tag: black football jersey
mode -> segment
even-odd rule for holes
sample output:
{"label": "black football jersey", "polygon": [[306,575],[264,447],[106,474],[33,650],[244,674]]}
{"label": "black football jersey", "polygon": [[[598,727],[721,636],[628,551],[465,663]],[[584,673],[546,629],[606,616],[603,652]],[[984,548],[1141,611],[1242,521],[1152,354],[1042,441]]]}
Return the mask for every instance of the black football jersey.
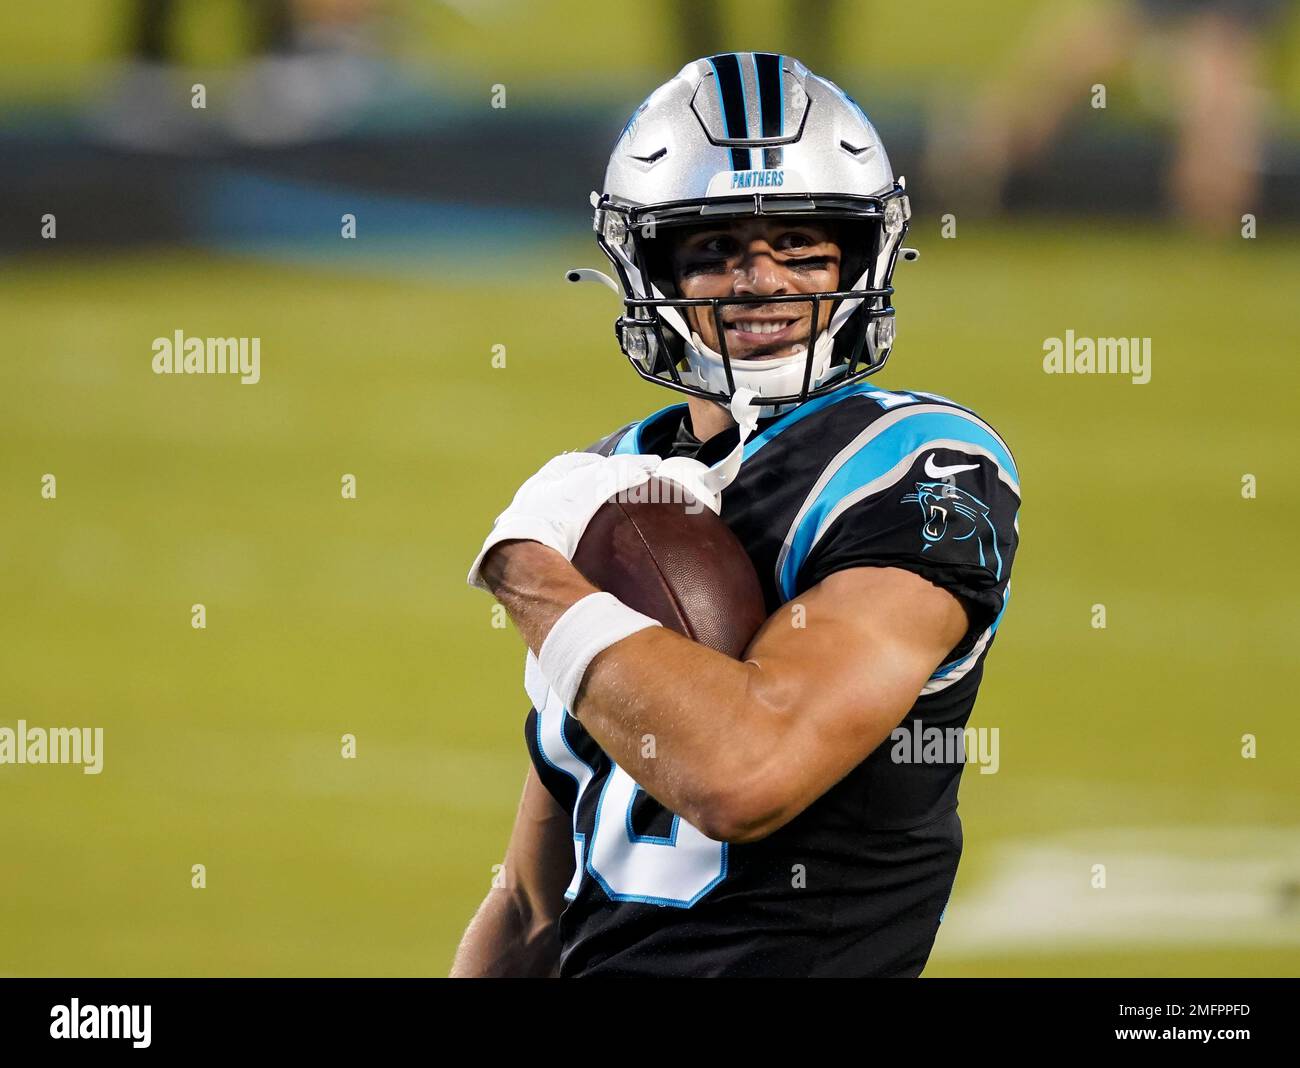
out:
{"label": "black football jersey", "polygon": [[[919,756],[921,747],[887,741],[800,815],[767,838],[748,844],[715,842],[650,797],[553,697],[547,707],[529,712],[525,734],[537,775],[573,819],[575,872],[560,921],[562,976],[916,976],[928,958],[953,885],[963,841],[956,800],[963,761],[950,747],[927,750],[928,760],[900,760],[899,752]],[[756,567],[771,612],[845,567],[884,566],[909,569],[960,598],[970,618],[969,631],[928,682],[901,726],[912,732],[966,727],[981,679],[983,666],[1006,606],[1018,536],[1019,480],[1012,456],[1000,437],[970,410],[931,393],[886,391],[863,381],[762,422],[746,444],[738,477],[722,494],[722,518],[737,535]],[[594,448],[603,453],[686,454],[713,465],[738,442],[735,427],[701,445],[692,438],[680,403],[615,433]]]}

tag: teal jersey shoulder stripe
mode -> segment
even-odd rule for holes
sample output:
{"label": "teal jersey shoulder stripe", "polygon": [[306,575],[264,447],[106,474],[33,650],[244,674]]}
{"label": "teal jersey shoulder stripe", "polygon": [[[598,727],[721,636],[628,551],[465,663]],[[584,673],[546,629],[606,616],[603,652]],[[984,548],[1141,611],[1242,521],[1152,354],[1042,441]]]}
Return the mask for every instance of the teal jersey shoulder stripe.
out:
{"label": "teal jersey shoulder stripe", "polygon": [[641,450],[641,432],[654,422],[671,412],[684,411],[688,406],[683,403],[679,403],[661,409],[646,417],[629,429],[618,442],[611,455],[624,455],[639,454]]}
{"label": "teal jersey shoulder stripe", "polygon": [[747,460],[762,447],[782,432],[806,418],[833,405],[856,396],[866,396],[886,408],[907,403],[917,403],[918,399],[909,393],[887,391],[863,381],[808,401],[789,412],[772,425],[753,437],[747,442],[743,452],[743,459]]}

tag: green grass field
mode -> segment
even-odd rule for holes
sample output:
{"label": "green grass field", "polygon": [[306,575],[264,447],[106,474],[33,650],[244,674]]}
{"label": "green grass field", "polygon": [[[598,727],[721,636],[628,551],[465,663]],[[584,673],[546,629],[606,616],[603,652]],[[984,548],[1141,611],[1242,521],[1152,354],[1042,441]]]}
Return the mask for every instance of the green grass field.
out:
{"label": "green grass field", "polygon": [[[106,764],[98,777],[71,767],[0,766],[1,975],[441,975],[502,854],[525,769],[520,640],[493,627],[488,597],[464,587],[464,572],[493,515],[540,462],[673,399],[636,379],[610,342],[610,294],[561,284],[562,268],[595,261],[582,244],[536,249],[491,296],[492,264],[457,261],[389,275],[173,251],[102,259],[26,257],[0,266],[0,319],[6,326],[6,377],[0,401],[1,724],[103,726]],[[943,393],[978,409],[1016,451],[1025,491],[1015,591],[972,722],[1001,729],[1001,770],[964,779],[965,860],[928,974],[1300,974],[1300,730],[1289,685],[1300,627],[1293,548],[1300,507],[1293,485],[1300,392],[1295,352],[1296,233],[1213,247],[1155,229],[1134,234],[1046,223],[940,241],[924,219],[915,232],[924,259],[897,271],[900,342],[883,384]],[[151,340],[180,328],[190,334],[262,337],[261,383],[151,374]],[[1065,333],[1153,338],[1152,382],[1042,373],[1042,339]],[[357,475],[358,500],[340,499],[342,474]],[[343,733],[357,735],[358,759],[340,759]],[[1108,888],[1090,889],[1091,865],[1107,865]],[[190,627],[190,605],[206,604],[207,630]],[[57,475],[57,500],[40,498],[43,474]],[[1244,473],[1258,476],[1258,499],[1241,498]],[[190,888],[193,864],[207,865],[207,889]],[[1244,733],[1258,736],[1258,758],[1241,758]],[[1092,605],[1106,605],[1107,629],[1091,627]],[[507,367],[491,367],[492,345],[506,345]]]}

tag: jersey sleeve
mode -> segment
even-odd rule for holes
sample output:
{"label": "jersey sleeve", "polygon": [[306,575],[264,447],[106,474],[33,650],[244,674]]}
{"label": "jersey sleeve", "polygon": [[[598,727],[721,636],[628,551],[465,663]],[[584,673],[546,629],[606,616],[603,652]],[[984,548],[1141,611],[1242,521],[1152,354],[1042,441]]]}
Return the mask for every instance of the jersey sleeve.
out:
{"label": "jersey sleeve", "polygon": [[589,453],[594,453],[604,456],[612,455],[626,435],[636,427],[637,423],[631,422],[582,450]]}
{"label": "jersey sleeve", "polygon": [[940,413],[930,411],[903,413],[886,428],[862,433],[860,446],[846,448],[828,464],[794,525],[781,572],[783,591],[790,598],[844,569],[863,566],[887,566],[910,570],[954,595],[965,605],[971,624],[962,646],[967,648],[995,629],[1008,597],[1010,574],[1018,543],[1019,480],[1014,461],[1002,440],[972,414],[957,410]]}

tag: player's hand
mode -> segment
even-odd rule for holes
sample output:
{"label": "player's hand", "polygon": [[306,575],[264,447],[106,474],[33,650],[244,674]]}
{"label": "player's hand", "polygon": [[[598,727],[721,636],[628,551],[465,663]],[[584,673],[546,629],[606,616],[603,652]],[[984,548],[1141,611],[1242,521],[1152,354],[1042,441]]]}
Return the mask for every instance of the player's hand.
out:
{"label": "player's hand", "polygon": [[656,455],[625,455],[606,457],[591,453],[576,452],[563,454],[552,459],[522,485],[508,508],[498,516],[470,570],[467,581],[472,586],[488,589],[480,574],[480,567],[489,551],[502,542],[513,540],[531,540],[550,547],[571,561],[584,531],[597,510],[610,498],[646,483],[663,461]]}

